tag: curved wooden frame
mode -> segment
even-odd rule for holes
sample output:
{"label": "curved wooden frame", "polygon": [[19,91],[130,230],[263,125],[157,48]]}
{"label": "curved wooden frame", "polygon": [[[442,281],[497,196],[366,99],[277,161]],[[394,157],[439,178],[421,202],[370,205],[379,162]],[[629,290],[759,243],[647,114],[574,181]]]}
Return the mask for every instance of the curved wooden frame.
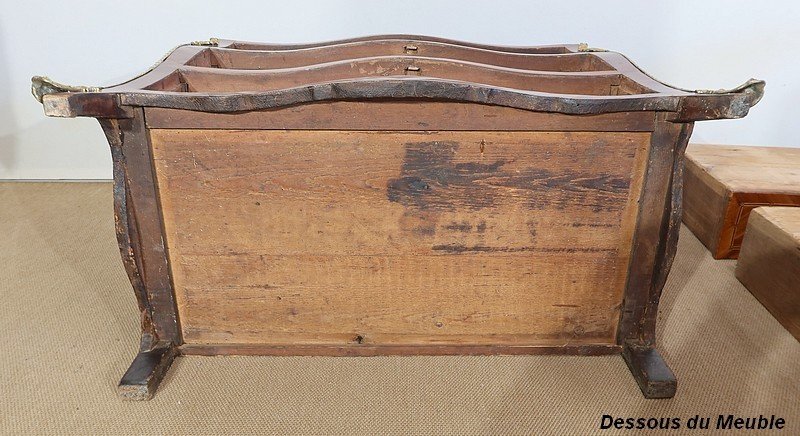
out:
{"label": "curved wooden frame", "polygon": [[[125,83],[105,88],[66,87],[41,77],[34,77],[32,92],[43,104],[46,115],[63,117],[86,116],[98,118],[110,144],[114,163],[114,192],[117,235],[123,262],[135,292],[141,314],[142,336],[139,354],[120,383],[120,395],[132,399],[148,399],[177,354],[379,354],[486,354],[511,353],[596,354],[622,353],[646,398],[667,398],[675,395],[676,379],[655,349],[655,325],[658,302],[675,253],[681,214],[682,158],[694,121],[742,117],[763,97],[764,81],[753,80],[728,91],[688,91],[671,87],[648,76],[621,54],[571,45],[531,47],[501,47],[410,35],[387,35],[313,44],[279,45],[222,40],[179,46],[149,71]],[[300,348],[292,352],[254,347],[223,348],[184,345],[180,331],[148,129],[150,121],[157,124],[170,117],[209,119],[227,114],[238,118],[223,118],[234,128],[253,128],[266,120],[279,128],[292,120],[274,118],[273,110],[302,106],[318,111],[318,102],[353,104],[356,111],[369,110],[359,105],[360,101],[375,105],[422,100],[439,109],[444,102],[477,104],[513,117],[527,116],[527,124],[541,120],[552,130],[570,130],[569,123],[579,123],[581,129],[610,131],[631,129],[652,132],[632,250],[616,344],[526,348],[495,346],[390,348]],[[340,127],[336,120],[316,118],[320,129]],[[436,114],[439,125],[449,125],[445,112]],[[197,92],[201,80],[200,90],[217,85],[224,91]],[[621,120],[629,124],[613,127],[606,124]],[[386,108],[402,112],[404,108],[389,104]],[[154,116],[145,124],[145,111]]]}
{"label": "curved wooden frame", "polygon": [[[590,57],[609,65],[610,69],[579,72],[569,77],[582,77],[590,81],[600,71],[618,75],[640,86],[646,92],[620,95],[598,95],[562,94],[496,86],[478,82],[424,77],[424,71],[413,70],[421,75],[380,78],[370,75],[362,77],[310,83],[299,86],[267,91],[243,92],[189,92],[179,73],[181,69],[220,69],[213,59],[213,51],[221,44],[228,50],[236,50],[237,45],[251,48],[252,44],[226,41],[211,46],[183,45],[174,50],[158,65],[146,73],[126,83],[100,89],[96,92],[69,92],[39,78],[34,78],[33,93],[43,102],[46,115],[61,117],[87,116],[105,118],[125,117],[126,106],[159,107],[210,112],[233,112],[267,109],[317,101],[412,98],[480,103],[537,111],[580,115],[635,111],[661,111],[674,112],[674,120],[684,122],[743,117],[763,96],[764,81],[752,80],[731,90],[693,92],[674,88],[657,81],[640,70],[621,54],[607,51],[580,52],[577,45],[551,46],[563,48],[567,54],[542,54],[534,51],[541,48],[528,48],[532,53],[513,51],[509,48],[495,47],[495,56],[513,54],[522,58],[578,56]],[[275,60],[274,68],[304,69],[288,61],[299,50],[345,44],[377,45],[386,50],[402,47],[399,51],[408,55],[406,46],[414,42],[418,50],[425,44],[444,44],[441,39],[408,36],[402,39],[391,37],[378,37],[309,46],[263,46],[284,53]],[[448,45],[459,49],[489,51],[488,46],[479,46],[448,41]],[[433,59],[441,63],[473,62],[457,55],[452,58]],[[318,62],[347,61],[335,55],[333,59],[316,57]],[[479,67],[487,70],[503,71],[495,64]],[[366,62],[360,58],[348,58],[353,62]],[[241,77],[252,73],[236,71]]]}

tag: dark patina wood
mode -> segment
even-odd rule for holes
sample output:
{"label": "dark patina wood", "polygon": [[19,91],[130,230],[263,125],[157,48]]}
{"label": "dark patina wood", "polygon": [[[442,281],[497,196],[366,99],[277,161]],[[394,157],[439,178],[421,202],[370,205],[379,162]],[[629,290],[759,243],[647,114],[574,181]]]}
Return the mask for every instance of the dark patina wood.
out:
{"label": "dark patina wood", "polygon": [[169,344],[154,344],[148,334],[144,334],[141,349],[119,382],[118,391],[119,396],[125,400],[146,400],[152,398],[159,384],[177,355],[177,348]]}
{"label": "dark patina wood", "polygon": [[[763,95],[764,82],[753,80],[729,91],[688,91],[663,85],[640,70],[621,54],[578,46],[500,47],[409,35],[386,35],[315,44],[279,45],[217,40],[179,46],[151,70],[125,83],[107,88],[68,87],[37,76],[31,89],[49,116],[98,117],[110,145],[114,164],[114,202],[117,237],[124,266],[137,298],[143,330],[139,353],[120,382],[119,394],[126,399],[149,399],[177,354],[198,354],[374,356],[378,355],[621,354],[646,398],[673,397],[678,383],[655,347],[658,303],[675,254],[681,213],[683,154],[695,121],[744,117]],[[427,290],[406,284],[418,274],[427,274],[436,288]],[[371,281],[388,288],[377,299],[363,283]],[[392,300],[394,291],[416,296],[418,304]],[[331,306],[340,309],[335,327],[328,316]],[[350,300],[360,302],[356,311],[347,312]],[[484,295],[459,294],[464,287]]]}
{"label": "dark patina wood", "polygon": [[142,335],[139,353],[121,381],[119,387],[120,395],[128,399],[150,399],[177,352],[176,345],[181,342],[166,250],[152,169],[152,160],[142,109],[133,109],[134,118],[99,120],[111,147],[114,170],[114,197],[116,233],[124,266],[134,289],[140,313]]}

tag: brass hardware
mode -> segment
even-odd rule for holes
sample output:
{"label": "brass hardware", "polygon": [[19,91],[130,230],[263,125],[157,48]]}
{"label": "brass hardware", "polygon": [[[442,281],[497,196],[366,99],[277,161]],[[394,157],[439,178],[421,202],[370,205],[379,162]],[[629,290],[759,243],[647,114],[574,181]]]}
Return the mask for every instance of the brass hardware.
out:
{"label": "brass hardware", "polygon": [[591,47],[586,43],[579,43],[577,51],[580,52],[607,52],[608,50],[600,48],[595,48]]}
{"label": "brass hardware", "polygon": [[101,87],[75,86],[67,85],[56,82],[49,78],[44,76],[35,76],[30,80],[32,81],[31,88],[32,95],[41,103],[43,102],[43,97],[49,94],[67,92],[97,92],[101,90]]}
{"label": "brass hardware", "polygon": [[190,42],[190,45],[197,46],[218,46],[219,40],[218,38],[211,38],[208,40],[196,41]]}
{"label": "brass hardware", "polygon": [[765,81],[752,78],[743,84],[733,88],[729,89],[720,89],[716,90],[700,89],[694,91],[695,93],[702,94],[724,94],[753,91],[756,87],[763,87]]}
{"label": "brass hardware", "polygon": [[406,65],[405,71],[406,75],[411,74],[421,75],[420,71],[421,71],[420,67],[411,65],[407,66]]}
{"label": "brass hardware", "polygon": [[[34,76],[32,79],[31,91],[34,97],[42,104],[44,95],[56,93],[69,92],[98,92],[103,89],[121,85],[120,84],[101,87],[75,86],[60,84],[45,76]],[[210,38],[209,40],[201,41],[195,41],[175,47],[162,57],[159,61],[146,71],[134,77],[131,81],[135,79],[143,76],[151,71],[159,65],[177,49],[183,46],[189,45],[194,46],[218,46],[219,42],[219,38]]]}
{"label": "brass hardware", "polygon": [[414,45],[405,45],[404,47],[404,51],[407,53],[416,52],[418,49],[418,47]]}

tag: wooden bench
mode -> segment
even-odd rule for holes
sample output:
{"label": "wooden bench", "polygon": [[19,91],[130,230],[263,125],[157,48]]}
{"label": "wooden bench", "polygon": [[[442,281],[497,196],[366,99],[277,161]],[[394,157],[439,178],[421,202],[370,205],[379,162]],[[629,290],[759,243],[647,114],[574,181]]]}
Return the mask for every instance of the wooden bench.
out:
{"label": "wooden bench", "polygon": [[711,252],[715,259],[737,258],[751,209],[761,206],[800,206],[800,148],[736,146],[691,144],[687,149],[684,185],[684,204],[683,221]]}
{"label": "wooden bench", "polygon": [[736,276],[748,289],[794,337],[800,340],[800,208],[790,207],[759,207],[752,211],[736,268]]}

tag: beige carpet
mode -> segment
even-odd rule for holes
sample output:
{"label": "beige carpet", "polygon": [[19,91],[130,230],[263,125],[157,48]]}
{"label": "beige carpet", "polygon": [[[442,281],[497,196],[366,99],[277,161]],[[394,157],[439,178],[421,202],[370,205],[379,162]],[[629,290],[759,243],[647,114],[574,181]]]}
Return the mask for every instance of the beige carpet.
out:
{"label": "beige carpet", "polygon": [[292,434],[616,434],[598,429],[603,413],[621,417],[680,417],[683,421],[695,415],[715,417],[719,414],[780,415],[789,423],[784,435],[800,434],[800,346],[733,277],[735,261],[714,261],[694,236],[684,228],[676,260],[662,301],[659,328],[660,348],[679,379],[678,395],[672,400],[644,400],[621,357],[418,357],[344,358],[178,357],[155,398],[149,402],[121,402],[116,396],[115,385],[133,357],[138,343],[138,323],[134,297],[120,261],[113,230],[111,187],[110,183],[1,183],[0,188],[0,387],[0,432],[10,434],[236,434],[267,433]]}

